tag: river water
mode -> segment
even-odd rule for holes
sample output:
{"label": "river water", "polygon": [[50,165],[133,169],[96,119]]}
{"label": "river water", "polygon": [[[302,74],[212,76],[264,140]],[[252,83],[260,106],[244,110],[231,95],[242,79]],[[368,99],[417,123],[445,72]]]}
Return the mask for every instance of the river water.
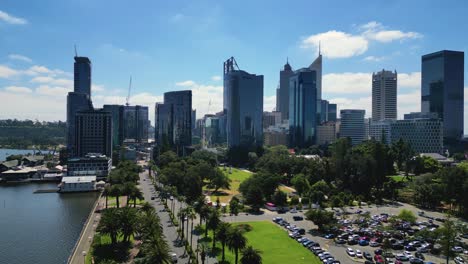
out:
{"label": "river water", "polygon": [[[33,154],[34,152],[34,150],[16,149],[0,149],[0,162],[5,161],[6,157],[11,156],[9,155],[28,154]],[[41,153],[45,154],[49,152],[48,151],[44,151]]]}
{"label": "river water", "polygon": [[97,197],[99,193],[72,193],[66,194],[52,193],[34,194],[34,190],[56,188],[57,183],[23,183],[21,184],[0,184],[0,264],[55,264],[66,263]]}

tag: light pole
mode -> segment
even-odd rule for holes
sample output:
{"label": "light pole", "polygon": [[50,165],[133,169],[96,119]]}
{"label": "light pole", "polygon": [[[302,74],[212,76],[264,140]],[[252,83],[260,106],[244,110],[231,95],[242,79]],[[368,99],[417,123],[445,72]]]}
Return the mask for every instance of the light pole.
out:
{"label": "light pole", "polygon": [[85,251],[82,252],[83,258],[83,263],[86,264],[86,258],[87,252]]}

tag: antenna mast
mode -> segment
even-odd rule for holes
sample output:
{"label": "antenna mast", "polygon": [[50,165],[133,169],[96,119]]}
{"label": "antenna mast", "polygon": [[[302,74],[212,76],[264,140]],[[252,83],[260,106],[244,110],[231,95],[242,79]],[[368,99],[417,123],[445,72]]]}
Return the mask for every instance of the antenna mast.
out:
{"label": "antenna mast", "polygon": [[75,57],[78,57],[77,52],[76,43],[74,46],[75,53]]}
{"label": "antenna mast", "polygon": [[131,90],[132,80],[132,76],[130,76],[129,86],[128,91],[128,95],[126,99],[126,106],[128,106],[131,104],[129,103]]}

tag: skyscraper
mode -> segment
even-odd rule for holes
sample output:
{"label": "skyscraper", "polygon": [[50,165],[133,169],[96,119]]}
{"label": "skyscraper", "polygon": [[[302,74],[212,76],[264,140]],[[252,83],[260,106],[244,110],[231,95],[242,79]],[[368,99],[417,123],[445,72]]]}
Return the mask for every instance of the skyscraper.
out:
{"label": "skyscraper", "polygon": [[322,110],[321,104],[322,94],[322,56],[320,46],[318,51],[319,55],[318,56],[312,63],[309,67],[310,70],[316,72],[316,101],[317,101],[316,105],[317,109],[316,111],[317,117],[317,121],[321,120],[320,119],[321,114]]}
{"label": "skyscraper", "polygon": [[291,147],[307,148],[309,146],[315,143],[317,120],[321,116],[317,115],[317,101],[317,88],[317,72],[308,68],[303,68],[294,72],[294,73],[289,80],[289,108],[289,115],[290,137],[289,143]]}
{"label": "skyscraper", "polygon": [[172,124],[172,106],[168,104],[160,103],[156,103],[155,108],[155,140],[157,145],[161,147],[168,148],[173,145],[172,138],[173,125]]}
{"label": "skyscraper", "polygon": [[148,130],[149,126],[148,111],[148,107],[139,105],[133,106],[127,106],[123,106],[122,119],[121,118],[120,132],[123,136],[123,140],[127,139],[134,140],[139,143],[146,143],[148,140]]}
{"label": "skyscraper", "polygon": [[294,73],[288,61],[287,62],[284,66],[284,68],[280,73],[280,82],[279,87],[277,91],[277,100],[276,111],[281,112],[281,116],[282,120],[287,120],[289,117],[289,79],[292,75]]}
{"label": "skyscraper", "polygon": [[108,157],[112,157],[112,116],[110,112],[101,109],[97,110],[86,110],[77,112],[75,122],[76,144],[76,156],[83,157],[90,153],[97,153],[106,155]]}
{"label": "skyscraper", "polygon": [[74,67],[74,92],[78,93],[87,94],[90,98],[91,96],[91,61],[86,57],[81,57],[75,56],[74,59],[75,60]]}
{"label": "skyscraper", "polygon": [[328,104],[328,115],[327,120],[329,121],[336,122],[337,120],[337,104]]}
{"label": "skyscraper", "polygon": [[372,121],[378,121],[388,119],[397,119],[397,75],[396,71],[394,72],[382,70],[381,72],[373,73],[372,78]]}
{"label": "skyscraper", "polygon": [[365,110],[351,109],[344,109],[340,111],[341,120],[340,131],[340,137],[343,138],[349,137],[351,140],[352,145],[357,145],[361,143],[365,138],[365,122],[364,120]]}
{"label": "skyscraper", "polygon": [[[243,145],[248,146],[254,145],[261,146],[263,141],[262,117],[263,109],[263,75],[250,74],[238,68],[235,59],[232,57],[224,63],[224,81],[223,108],[227,115],[227,137],[228,147]],[[237,69],[233,69],[236,65]]]}
{"label": "skyscraper", "polygon": [[113,137],[112,138],[113,148],[117,147],[123,143],[123,138],[120,129],[123,111],[124,106],[120,105],[103,105],[103,110],[111,113],[112,121],[112,133]]}
{"label": "skyscraper", "polygon": [[320,124],[324,123],[328,121],[329,103],[327,100],[320,100],[321,106],[320,118],[319,123]]}
{"label": "skyscraper", "polygon": [[421,95],[421,113],[427,113],[432,112],[437,113],[438,117],[442,119],[443,123],[443,138],[459,139],[463,136],[464,120],[464,52],[443,50],[438,52],[433,53],[422,56],[422,72]]}

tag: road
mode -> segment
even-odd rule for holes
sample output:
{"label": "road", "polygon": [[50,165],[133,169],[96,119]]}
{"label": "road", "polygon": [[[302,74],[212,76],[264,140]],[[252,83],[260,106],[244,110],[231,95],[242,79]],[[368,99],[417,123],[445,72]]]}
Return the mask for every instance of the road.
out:
{"label": "road", "polygon": [[[143,173],[140,173],[140,186],[144,196],[145,200],[149,202],[156,210],[161,220],[163,227],[163,231],[167,241],[170,247],[172,252],[176,253],[178,257],[178,263],[184,264],[189,262],[188,257],[182,257],[184,252],[184,247],[178,245],[177,227],[173,226],[169,216],[169,213],[165,211],[164,206],[160,199],[156,197],[156,200],[151,200],[151,196],[155,196],[157,196],[154,192],[154,187],[151,182],[148,176],[148,171],[144,171]],[[218,262],[216,258],[211,256],[206,255],[205,264],[214,264]],[[187,205],[182,203],[175,199],[174,201],[175,205],[175,210],[174,215],[178,215],[177,214],[181,205],[184,207]],[[197,242],[201,237],[194,233],[193,238],[194,243],[193,247],[194,251],[197,247]],[[199,219],[198,217],[194,221],[194,226],[198,225]],[[170,201],[168,201],[168,205],[170,206]]]}

